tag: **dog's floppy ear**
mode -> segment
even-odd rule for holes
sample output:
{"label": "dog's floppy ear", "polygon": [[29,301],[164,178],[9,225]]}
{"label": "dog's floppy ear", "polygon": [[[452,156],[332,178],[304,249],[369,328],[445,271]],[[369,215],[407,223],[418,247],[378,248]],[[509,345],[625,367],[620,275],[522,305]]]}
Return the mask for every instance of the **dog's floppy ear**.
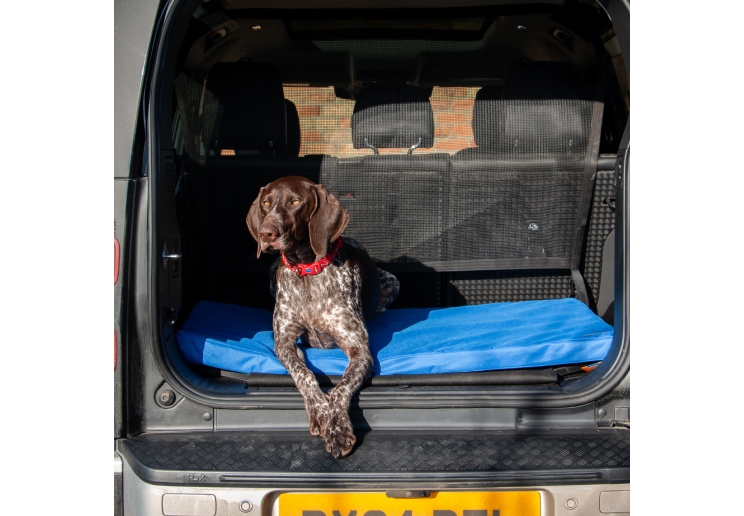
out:
{"label": "dog's floppy ear", "polygon": [[260,190],[258,195],[250,207],[246,220],[247,226],[253,238],[258,242],[257,251],[257,258],[259,258],[261,254],[261,246],[259,238],[259,230],[261,222],[260,206],[259,203],[264,191],[264,186]]}
{"label": "dog's floppy ear", "polygon": [[309,224],[309,233],[311,246],[318,260],[324,257],[328,252],[329,243],[335,241],[342,233],[346,227],[349,221],[349,215],[347,211],[340,203],[333,194],[328,191],[323,185],[312,185],[315,191],[317,203],[316,208],[310,217]]}

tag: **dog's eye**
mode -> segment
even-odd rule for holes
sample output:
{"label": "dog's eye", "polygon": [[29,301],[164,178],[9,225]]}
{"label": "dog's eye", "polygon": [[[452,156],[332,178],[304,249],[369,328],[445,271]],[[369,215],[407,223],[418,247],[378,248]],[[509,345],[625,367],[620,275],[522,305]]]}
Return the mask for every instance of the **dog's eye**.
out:
{"label": "dog's eye", "polygon": [[270,202],[269,204],[269,201],[263,201],[263,205],[268,206],[269,206]]}
{"label": "dog's eye", "polygon": [[295,199],[291,201],[292,206],[293,205],[296,205],[300,203],[300,200]]}

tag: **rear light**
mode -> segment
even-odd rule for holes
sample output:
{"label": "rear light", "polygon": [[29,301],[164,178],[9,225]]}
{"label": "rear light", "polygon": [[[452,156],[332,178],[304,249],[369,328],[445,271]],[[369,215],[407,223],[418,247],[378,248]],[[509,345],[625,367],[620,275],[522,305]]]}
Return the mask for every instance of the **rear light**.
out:
{"label": "rear light", "polygon": [[119,270],[120,248],[120,246],[118,241],[115,237],[114,242],[115,256],[114,261],[115,259],[115,271],[114,284],[116,284],[118,280]]}

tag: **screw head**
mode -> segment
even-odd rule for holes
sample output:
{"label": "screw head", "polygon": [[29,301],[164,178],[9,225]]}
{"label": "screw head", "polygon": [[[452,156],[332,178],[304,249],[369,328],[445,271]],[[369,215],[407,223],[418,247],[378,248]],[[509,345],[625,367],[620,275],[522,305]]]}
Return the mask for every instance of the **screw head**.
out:
{"label": "screw head", "polygon": [[169,390],[164,390],[160,395],[159,400],[160,398],[161,403],[166,406],[171,406],[175,401],[175,394],[173,391]]}
{"label": "screw head", "polygon": [[567,499],[564,504],[567,509],[571,510],[575,509],[578,505],[578,501],[577,499],[572,497]]}
{"label": "screw head", "polygon": [[211,421],[212,417],[212,414],[208,412],[207,412],[203,414],[203,419],[206,421]]}
{"label": "screw head", "polygon": [[251,511],[253,507],[252,503],[248,500],[243,500],[239,502],[238,507],[241,512],[246,513],[247,513]]}

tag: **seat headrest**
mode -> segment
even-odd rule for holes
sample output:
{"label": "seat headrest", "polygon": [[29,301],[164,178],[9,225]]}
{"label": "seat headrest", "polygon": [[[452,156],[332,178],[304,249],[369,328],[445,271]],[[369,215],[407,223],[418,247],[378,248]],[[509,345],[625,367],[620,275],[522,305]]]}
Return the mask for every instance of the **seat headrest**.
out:
{"label": "seat headrest", "polygon": [[287,142],[286,151],[286,155],[291,156],[298,156],[301,148],[301,131],[298,111],[295,104],[288,99],[285,99],[286,123]]}
{"label": "seat headrest", "polygon": [[[237,153],[270,155],[285,154],[287,146],[285,102],[279,71],[273,65],[266,63],[218,63],[212,66],[208,75],[202,116],[205,120],[204,142],[209,150],[218,154],[223,149],[233,150]],[[208,127],[211,122],[213,128]]]}
{"label": "seat headrest", "polygon": [[582,97],[582,92],[578,77],[572,65],[566,63],[538,62],[534,63],[519,63],[510,69],[502,91],[498,86],[486,86],[477,93],[474,105],[472,123],[474,138],[478,148],[486,152],[528,155],[558,155],[580,157],[586,153],[591,115],[591,101]]}
{"label": "seat headrest", "polygon": [[432,148],[434,141],[434,120],[432,107],[428,97],[428,91],[414,86],[402,84],[398,85],[376,85],[368,87],[357,94],[351,122],[354,149],[366,148],[365,139],[371,145],[377,148],[409,148],[420,143],[419,148]]}

